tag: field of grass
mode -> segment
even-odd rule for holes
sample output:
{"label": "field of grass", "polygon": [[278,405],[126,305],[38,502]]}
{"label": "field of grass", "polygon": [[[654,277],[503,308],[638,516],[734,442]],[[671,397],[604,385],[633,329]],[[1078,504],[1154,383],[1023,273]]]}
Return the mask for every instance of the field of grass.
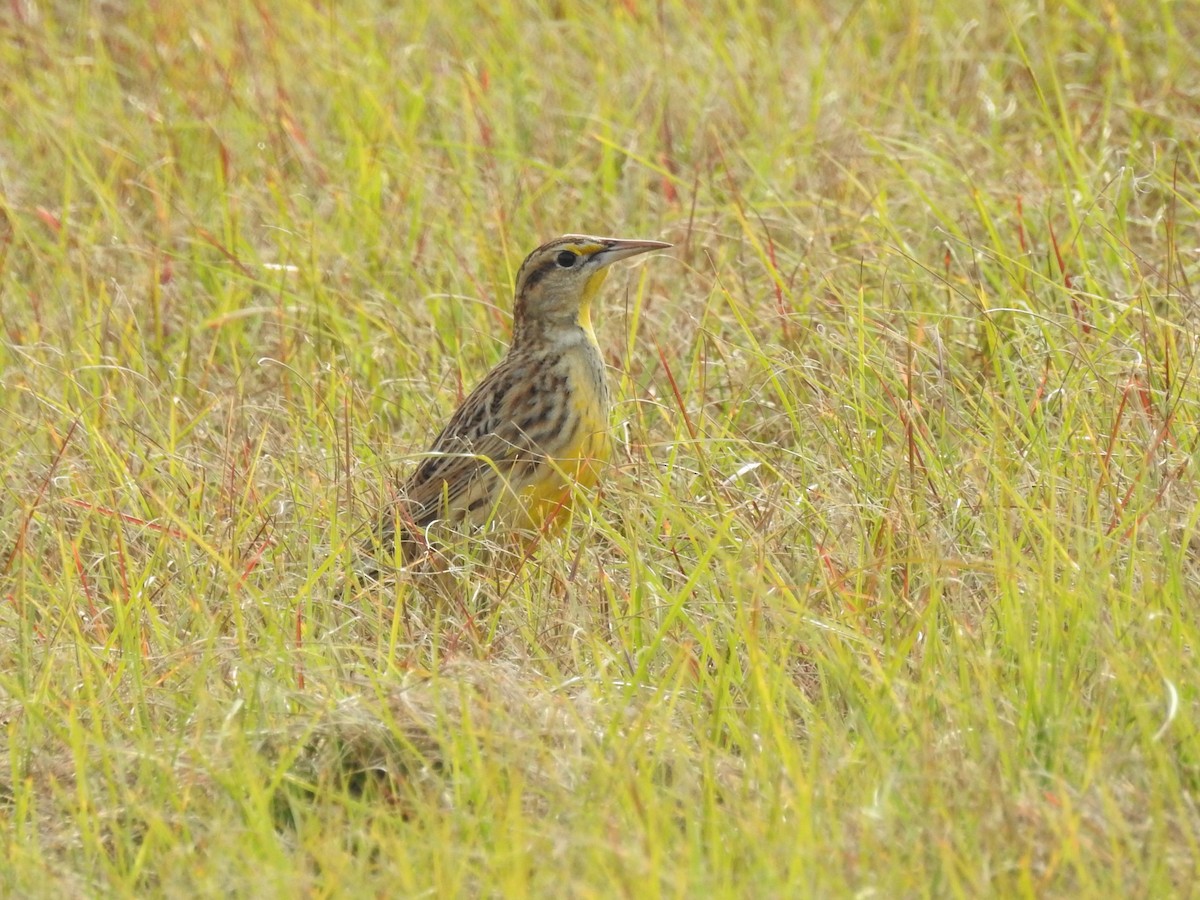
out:
{"label": "field of grass", "polygon": [[[1163,896],[1188,893],[1200,867],[1200,513],[1199,498],[1200,4],[1179,2],[656,2],[399,4],[44,2],[13,0],[0,18],[0,820],[0,894],[764,896]],[[615,268],[599,310],[621,444],[602,491],[516,572],[469,566],[453,595],[434,602],[410,581],[346,590],[343,579],[382,504],[456,402],[505,352],[515,268],[536,244],[569,230],[673,241],[674,249]]]}

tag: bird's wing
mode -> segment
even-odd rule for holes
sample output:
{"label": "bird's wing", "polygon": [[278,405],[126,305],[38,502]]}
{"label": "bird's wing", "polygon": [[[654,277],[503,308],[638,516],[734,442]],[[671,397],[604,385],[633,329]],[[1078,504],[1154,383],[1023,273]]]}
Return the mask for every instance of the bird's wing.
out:
{"label": "bird's wing", "polygon": [[403,486],[402,495],[412,522],[422,528],[440,517],[456,520],[469,516],[486,517],[507,483],[516,488],[542,463],[544,456],[539,447],[537,425],[545,421],[536,377],[531,379],[527,361],[507,358],[468,396],[433,443],[427,455]]}

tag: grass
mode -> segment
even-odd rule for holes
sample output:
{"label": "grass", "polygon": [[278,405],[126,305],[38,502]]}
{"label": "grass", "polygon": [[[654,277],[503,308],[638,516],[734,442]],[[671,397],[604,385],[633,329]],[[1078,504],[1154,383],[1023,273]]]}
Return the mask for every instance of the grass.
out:
{"label": "grass", "polygon": [[[1197,328],[1200,20],[1190,3],[643,3],[407,5],[203,3],[14,3],[0,21],[6,139],[0,147],[0,724],[0,893],[25,895],[286,894],[1161,896],[1190,892],[1200,859],[1198,696]],[[411,583],[343,595],[337,587],[364,529],[456,400],[504,353],[515,267],[540,240],[574,230],[673,240],[676,249],[614,273],[606,288],[601,336],[611,367],[621,448],[600,495],[514,575],[472,568],[451,603],[430,604]]]}

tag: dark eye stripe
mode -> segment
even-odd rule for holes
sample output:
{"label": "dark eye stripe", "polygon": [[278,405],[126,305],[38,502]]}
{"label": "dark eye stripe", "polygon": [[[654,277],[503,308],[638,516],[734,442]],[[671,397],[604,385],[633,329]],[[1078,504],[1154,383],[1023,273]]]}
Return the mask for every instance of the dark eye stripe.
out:
{"label": "dark eye stripe", "polygon": [[557,262],[552,259],[541,264],[526,277],[524,284],[526,290],[532,288],[550,272],[558,268]]}

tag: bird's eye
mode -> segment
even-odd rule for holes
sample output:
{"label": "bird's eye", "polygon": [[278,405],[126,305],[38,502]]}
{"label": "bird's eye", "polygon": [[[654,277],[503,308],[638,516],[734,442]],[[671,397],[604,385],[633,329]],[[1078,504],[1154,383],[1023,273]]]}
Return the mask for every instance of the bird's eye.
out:
{"label": "bird's eye", "polygon": [[558,254],[556,261],[558,266],[564,268],[571,268],[576,262],[578,258],[577,254],[568,250],[564,250]]}

